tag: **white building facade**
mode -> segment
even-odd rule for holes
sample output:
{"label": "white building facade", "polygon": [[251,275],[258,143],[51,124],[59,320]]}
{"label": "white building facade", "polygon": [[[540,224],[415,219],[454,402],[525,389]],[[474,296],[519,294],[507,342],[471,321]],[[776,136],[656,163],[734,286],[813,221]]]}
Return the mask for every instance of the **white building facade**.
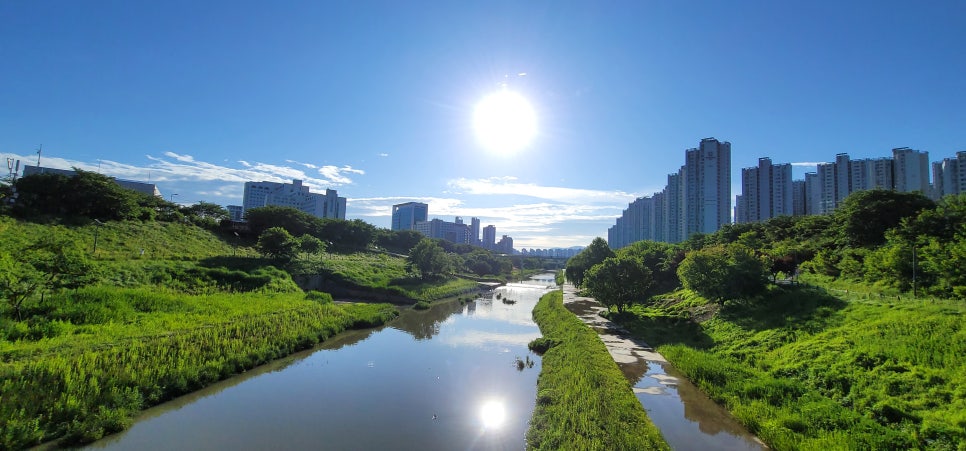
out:
{"label": "white building facade", "polygon": [[302,184],[302,180],[293,180],[292,184],[272,182],[245,182],[243,201],[242,205],[244,213],[253,208],[273,206],[291,207],[320,218],[337,219],[345,219],[346,199],[339,196],[335,190],[326,189],[324,194],[320,193],[311,193],[309,187]]}

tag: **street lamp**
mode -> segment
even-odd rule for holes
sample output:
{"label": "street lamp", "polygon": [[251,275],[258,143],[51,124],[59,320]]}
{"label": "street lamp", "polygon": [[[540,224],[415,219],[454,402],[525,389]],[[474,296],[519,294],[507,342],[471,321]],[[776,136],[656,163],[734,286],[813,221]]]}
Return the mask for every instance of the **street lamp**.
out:
{"label": "street lamp", "polygon": [[173,193],[169,195],[169,202],[172,202],[173,204],[173,198],[174,196],[178,196],[180,194],[174,193]]}

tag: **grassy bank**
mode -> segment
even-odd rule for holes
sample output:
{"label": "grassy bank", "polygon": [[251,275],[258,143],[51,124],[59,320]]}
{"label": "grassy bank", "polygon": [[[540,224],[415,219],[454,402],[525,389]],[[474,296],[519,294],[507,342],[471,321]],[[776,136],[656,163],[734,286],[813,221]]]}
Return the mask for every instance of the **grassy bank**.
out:
{"label": "grassy bank", "polygon": [[6,321],[3,328],[27,328],[6,332],[23,335],[16,341],[0,341],[0,419],[0,448],[15,449],[62,437],[65,443],[84,443],[125,428],[138,410],[186,393],[255,366],[311,346],[347,328],[379,325],[397,315],[392,306],[363,304],[335,306],[318,294],[309,299],[302,293],[246,293],[191,296],[155,288],[125,289],[90,287],[48,298],[42,308],[47,309],[44,321],[31,323]]}
{"label": "grassy bank", "polygon": [[676,300],[646,307],[634,306],[629,313],[613,318],[652,345],[715,400],[727,406],[740,420],[774,449],[966,449],[966,308],[961,303],[888,300],[861,293],[842,298],[843,293],[819,287],[773,287],[760,299],[717,307],[687,292],[675,293]]}
{"label": "grassy bank", "polygon": [[456,296],[477,289],[478,285],[475,281],[458,278],[425,281],[413,276],[407,269],[408,264],[405,258],[374,252],[358,252],[350,254],[323,253],[307,257],[293,265],[292,273],[305,275],[322,274],[337,284],[389,294],[401,296],[418,301],[429,301]]}
{"label": "grassy bank", "polygon": [[544,353],[538,384],[537,402],[527,435],[528,449],[632,450],[668,449],[657,429],[650,421],[627,381],[596,334],[562,306],[562,292],[558,290],[545,295],[535,307],[533,315],[545,339],[556,344]]}

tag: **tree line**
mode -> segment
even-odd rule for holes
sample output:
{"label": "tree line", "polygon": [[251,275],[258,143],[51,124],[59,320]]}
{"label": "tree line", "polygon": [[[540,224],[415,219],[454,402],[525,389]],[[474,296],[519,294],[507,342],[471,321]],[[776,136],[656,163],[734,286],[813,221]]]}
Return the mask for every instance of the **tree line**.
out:
{"label": "tree line", "polygon": [[944,197],[937,203],[919,193],[901,193],[889,190],[870,190],[851,194],[834,213],[826,215],[782,216],[761,223],[729,224],[712,234],[693,234],[684,243],[674,244],[642,241],[613,252],[602,238],[597,238],[579,254],[568,260],[565,275],[572,283],[587,290],[602,302],[621,311],[632,303],[646,301],[655,295],[684,287],[718,303],[739,299],[752,299],[764,292],[767,282],[793,281],[801,272],[867,283],[879,288],[939,297],[966,299],[966,194]]}

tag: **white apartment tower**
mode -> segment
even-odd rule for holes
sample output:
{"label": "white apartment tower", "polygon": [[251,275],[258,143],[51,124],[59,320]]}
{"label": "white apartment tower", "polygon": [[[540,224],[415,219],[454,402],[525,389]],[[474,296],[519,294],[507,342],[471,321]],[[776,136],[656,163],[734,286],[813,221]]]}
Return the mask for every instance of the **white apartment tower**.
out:
{"label": "white apartment tower", "polygon": [[923,152],[904,147],[893,149],[895,190],[899,192],[914,192],[918,191],[927,195],[930,193],[929,181],[929,167],[928,152]]}
{"label": "white apartment tower", "polygon": [[[960,162],[960,158],[946,158],[941,161],[932,163],[933,171],[932,197],[937,200],[947,195],[955,195],[964,192],[964,187],[960,181],[962,173],[964,169]],[[958,152],[961,154],[966,154],[966,152]]]}
{"label": "white apartment tower", "polygon": [[686,150],[686,161],[683,173],[683,200],[684,238],[694,233],[713,233],[723,225],[731,222],[731,194],[730,171],[731,154],[730,143],[719,141],[713,138],[705,138],[700,143],[699,147]]}
{"label": "white apartment tower", "polygon": [[470,236],[471,244],[479,246],[481,243],[480,238],[481,224],[481,220],[476,217],[471,218],[470,232],[471,238]]}
{"label": "white apartment tower", "polygon": [[681,167],[678,172],[667,176],[667,184],[664,191],[664,195],[663,215],[664,219],[662,223],[664,240],[671,243],[677,243],[683,241],[682,214],[682,208],[683,202],[682,193],[683,189],[682,184],[684,167]]}
{"label": "white apartment tower", "polygon": [[492,225],[487,225],[482,230],[482,243],[484,248],[489,249],[494,249],[496,242],[496,228]]}
{"label": "white apartment tower", "polygon": [[770,158],[760,158],[757,167],[742,168],[742,193],[738,198],[736,209],[736,222],[742,223],[763,221],[774,217],[793,214],[792,172],[790,164],[783,164],[773,165]]}

